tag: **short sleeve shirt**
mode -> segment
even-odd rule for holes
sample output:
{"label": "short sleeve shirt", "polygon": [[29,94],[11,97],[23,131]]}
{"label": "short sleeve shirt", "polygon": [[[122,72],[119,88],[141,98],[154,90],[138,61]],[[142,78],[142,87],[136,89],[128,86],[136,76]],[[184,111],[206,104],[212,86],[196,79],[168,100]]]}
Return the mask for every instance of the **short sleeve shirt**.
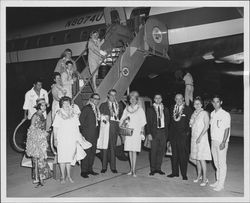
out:
{"label": "short sleeve shirt", "polygon": [[[40,91],[40,96],[37,95],[33,88],[32,89],[28,91],[25,95],[25,99],[23,107],[24,110],[28,110],[28,119],[31,119],[32,115],[36,112],[36,109],[34,107],[36,104],[36,100],[39,98],[44,98],[46,103],[50,102],[48,100],[48,94],[46,90],[42,89]],[[46,119],[46,116],[45,117]]]}
{"label": "short sleeve shirt", "polygon": [[[211,118],[210,122],[211,128],[211,139],[214,140],[221,142],[222,142],[224,137],[224,133],[227,128],[230,128],[231,124],[231,118],[230,114],[226,111],[222,109],[221,109],[216,112],[214,110],[211,114]],[[229,140],[230,133],[229,131],[229,135],[226,141],[227,143]]]}

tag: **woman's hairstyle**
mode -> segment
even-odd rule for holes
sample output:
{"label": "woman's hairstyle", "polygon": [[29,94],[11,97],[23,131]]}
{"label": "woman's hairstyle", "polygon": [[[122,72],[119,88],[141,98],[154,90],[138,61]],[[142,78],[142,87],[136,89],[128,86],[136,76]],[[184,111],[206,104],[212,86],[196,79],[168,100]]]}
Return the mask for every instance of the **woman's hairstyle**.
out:
{"label": "woman's hairstyle", "polygon": [[99,36],[99,32],[97,31],[93,31],[90,33],[90,37],[92,37],[92,35],[97,33]]}
{"label": "woman's hairstyle", "polygon": [[54,72],[53,75],[52,80],[53,78],[53,82],[55,80],[57,76],[61,76],[62,75],[58,72]]}
{"label": "woman's hairstyle", "polygon": [[90,97],[92,99],[96,96],[100,97],[101,96],[97,93],[92,93]]}
{"label": "woman's hairstyle", "polygon": [[43,104],[40,103],[36,105],[35,108],[37,110],[41,110],[41,105]]}
{"label": "woman's hairstyle", "polygon": [[69,60],[64,64],[66,65],[70,64],[73,65],[73,62]]}
{"label": "woman's hairstyle", "polygon": [[200,101],[200,102],[202,105],[203,107],[203,99],[199,96],[198,96],[194,98],[194,103],[196,101]]}
{"label": "woman's hairstyle", "polygon": [[36,85],[38,82],[43,83],[43,82],[42,78],[38,77],[33,80],[33,84]]}
{"label": "woman's hairstyle", "polygon": [[137,91],[133,91],[129,93],[131,94],[128,95],[128,101],[130,105],[130,100],[133,96],[138,102],[139,100],[139,93]]}
{"label": "woman's hairstyle", "polygon": [[67,52],[70,52],[72,55],[72,50],[68,48],[66,49],[65,49],[61,55],[61,58],[65,57]]}
{"label": "woman's hairstyle", "polygon": [[70,97],[66,96],[64,96],[60,98],[62,99],[59,100],[59,107],[62,108],[64,102],[66,101],[70,103],[71,106],[71,101],[72,101]]}

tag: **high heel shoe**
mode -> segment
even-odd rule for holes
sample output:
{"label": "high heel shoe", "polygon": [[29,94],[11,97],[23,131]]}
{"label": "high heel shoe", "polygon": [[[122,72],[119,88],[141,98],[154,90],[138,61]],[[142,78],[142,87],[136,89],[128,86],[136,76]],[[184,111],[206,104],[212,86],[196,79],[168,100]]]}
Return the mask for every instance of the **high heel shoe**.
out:
{"label": "high heel shoe", "polygon": [[60,182],[61,184],[65,184],[65,178],[61,178]]}
{"label": "high heel shoe", "polygon": [[74,182],[71,177],[67,177],[69,181],[69,182],[74,183]]}
{"label": "high heel shoe", "polygon": [[137,177],[135,172],[132,172],[132,176],[134,177]]}
{"label": "high heel shoe", "polygon": [[206,181],[201,183],[200,186],[204,186],[203,187],[207,185],[209,182],[207,178]]}
{"label": "high heel shoe", "polygon": [[128,174],[127,172],[127,175],[132,175],[132,171],[131,170]]}
{"label": "high heel shoe", "polygon": [[200,177],[192,181],[195,183],[199,182],[199,180],[202,180],[202,176],[200,176]]}

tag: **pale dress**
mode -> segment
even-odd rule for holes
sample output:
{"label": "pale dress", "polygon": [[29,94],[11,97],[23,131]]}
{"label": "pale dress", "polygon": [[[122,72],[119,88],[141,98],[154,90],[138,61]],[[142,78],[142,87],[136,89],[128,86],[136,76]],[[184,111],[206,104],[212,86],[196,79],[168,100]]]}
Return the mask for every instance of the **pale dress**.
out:
{"label": "pale dress", "polygon": [[199,160],[212,160],[210,148],[208,138],[208,134],[207,132],[203,135],[201,140],[199,144],[195,144],[197,139],[200,135],[202,131],[205,126],[205,122],[209,122],[209,117],[207,112],[202,110],[196,118],[192,126],[191,148],[190,158],[192,159]]}
{"label": "pale dress", "polygon": [[75,113],[72,118],[66,119],[62,118],[61,113],[66,113],[61,108],[56,114],[53,124],[53,128],[58,128],[57,135],[58,144],[57,149],[58,159],[58,163],[71,163],[73,160],[76,148],[76,143],[78,139],[79,133],[79,127],[80,123],[77,115]]}
{"label": "pale dress", "polygon": [[52,120],[53,120],[58,109],[60,109],[59,105],[59,101],[56,100],[56,97],[60,98],[64,96],[62,89],[64,87],[58,87],[57,84],[54,84],[52,87],[53,102],[52,103]]}
{"label": "pale dress", "polygon": [[[124,146],[124,151],[129,151],[140,152],[141,150],[141,145],[142,137],[141,133],[142,127],[144,127],[146,124],[146,116],[144,111],[141,106],[139,108],[135,113],[131,113],[125,108],[120,122],[122,123],[124,119],[125,119],[129,116],[130,117],[130,121],[128,127],[134,129],[132,136],[127,136],[125,137]],[[137,108],[137,106],[134,107]]]}

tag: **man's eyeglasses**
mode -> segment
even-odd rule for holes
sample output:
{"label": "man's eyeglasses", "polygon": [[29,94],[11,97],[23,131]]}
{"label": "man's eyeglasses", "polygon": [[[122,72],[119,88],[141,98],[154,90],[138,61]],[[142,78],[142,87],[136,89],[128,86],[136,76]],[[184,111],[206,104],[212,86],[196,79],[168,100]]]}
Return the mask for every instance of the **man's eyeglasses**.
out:
{"label": "man's eyeglasses", "polygon": [[92,99],[96,100],[100,100],[100,98],[93,97],[95,98]]}

